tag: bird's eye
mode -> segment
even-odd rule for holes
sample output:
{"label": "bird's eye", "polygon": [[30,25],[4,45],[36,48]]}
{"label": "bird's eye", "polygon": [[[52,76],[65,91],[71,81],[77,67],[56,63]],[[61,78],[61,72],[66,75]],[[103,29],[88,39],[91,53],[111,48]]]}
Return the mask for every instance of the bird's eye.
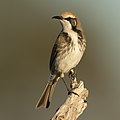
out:
{"label": "bird's eye", "polygon": [[66,20],[70,22],[73,27],[75,27],[77,24],[77,20],[78,19],[69,17],[67,18],[63,18]]}
{"label": "bird's eye", "polygon": [[74,18],[70,20],[70,22],[73,27],[77,26],[77,20],[78,19]]}

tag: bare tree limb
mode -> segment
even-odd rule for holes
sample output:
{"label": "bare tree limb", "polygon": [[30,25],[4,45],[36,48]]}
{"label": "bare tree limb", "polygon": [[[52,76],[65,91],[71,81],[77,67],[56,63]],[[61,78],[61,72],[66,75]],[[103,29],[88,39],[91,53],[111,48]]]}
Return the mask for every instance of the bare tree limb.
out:
{"label": "bare tree limb", "polygon": [[88,91],[85,87],[84,89],[84,85],[83,81],[80,81],[79,85],[76,80],[77,79],[73,80],[71,86],[72,84],[72,89],[73,89],[71,93],[71,94],[68,95],[68,97],[62,106],[57,110],[55,114],[51,120],[77,120],[77,119],[83,112],[87,106],[86,96],[87,98],[88,96]]}

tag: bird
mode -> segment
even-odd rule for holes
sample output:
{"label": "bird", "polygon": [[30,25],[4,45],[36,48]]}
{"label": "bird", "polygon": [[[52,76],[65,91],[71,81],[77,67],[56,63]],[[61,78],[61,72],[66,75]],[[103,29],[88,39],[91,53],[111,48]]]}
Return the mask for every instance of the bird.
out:
{"label": "bird", "polygon": [[51,99],[53,95],[54,90],[57,83],[60,78],[63,79],[65,74],[68,73],[74,74],[74,72],[72,72],[76,67],[80,61],[83,55],[86,48],[86,39],[82,29],[81,24],[78,18],[76,15],[70,12],[63,12],[62,14],[55,16],[51,17],[54,19],[57,19],[60,23],[62,27],[62,29],[57,38],[53,46],[53,48],[51,54],[49,65],[50,73],[50,77],[44,90],[40,98],[37,103],[36,108],[38,108],[41,106],[45,107],[43,108],[48,108],[50,105]]}

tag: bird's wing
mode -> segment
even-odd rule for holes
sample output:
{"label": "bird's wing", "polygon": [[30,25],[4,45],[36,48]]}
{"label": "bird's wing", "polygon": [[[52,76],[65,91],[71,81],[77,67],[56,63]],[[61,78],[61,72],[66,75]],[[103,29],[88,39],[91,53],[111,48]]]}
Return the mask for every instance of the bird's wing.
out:
{"label": "bird's wing", "polygon": [[[50,60],[49,66],[51,73],[52,74],[54,70],[53,71],[53,67],[52,67],[55,61],[56,57],[58,53],[57,47],[59,46],[55,43],[53,47],[51,55]],[[54,67],[54,69],[55,69],[55,68]]]}
{"label": "bird's wing", "polygon": [[65,52],[65,51],[64,47],[65,49],[67,45],[70,44],[71,40],[67,33],[63,32],[61,32],[58,36],[54,45],[52,51],[51,55],[50,60],[49,66],[51,73],[54,73],[55,67],[56,58],[61,54],[63,53],[61,52]]}

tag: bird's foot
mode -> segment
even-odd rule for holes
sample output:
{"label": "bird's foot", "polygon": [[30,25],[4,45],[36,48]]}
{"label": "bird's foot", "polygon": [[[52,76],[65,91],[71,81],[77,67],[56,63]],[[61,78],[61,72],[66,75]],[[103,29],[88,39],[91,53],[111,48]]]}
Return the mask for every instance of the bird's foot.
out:
{"label": "bird's foot", "polygon": [[[73,88],[70,90],[68,91],[68,95],[70,95],[70,94],[75,94],[75,95],[80,96],[77,93],[73,91],[75,88]],[[77,88],[77,87],[76,87]]]}
{"label": "bird's foot", "polygon": [[69,77],[72,81],[73,80],[76,78],[76,73],[75,69],[71,69],[69,73]]}

